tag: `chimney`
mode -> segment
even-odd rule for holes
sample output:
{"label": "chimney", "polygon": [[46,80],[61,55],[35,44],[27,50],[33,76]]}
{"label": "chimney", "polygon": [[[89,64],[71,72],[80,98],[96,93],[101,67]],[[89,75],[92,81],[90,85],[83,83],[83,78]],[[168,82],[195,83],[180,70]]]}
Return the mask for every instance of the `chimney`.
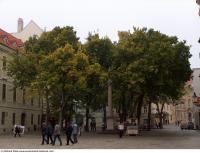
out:
{"label": "chimney", "polygon": [[24,19],[20,18],[18,20],[18,32],[17,30],[18,33],[22,31],[23,29],[23,20]]}

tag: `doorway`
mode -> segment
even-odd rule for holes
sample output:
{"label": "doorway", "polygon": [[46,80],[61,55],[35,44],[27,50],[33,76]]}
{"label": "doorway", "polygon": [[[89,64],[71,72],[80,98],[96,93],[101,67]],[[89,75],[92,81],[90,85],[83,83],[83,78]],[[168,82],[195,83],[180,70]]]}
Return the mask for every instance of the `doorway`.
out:
{"label": "doorway", "polygon": [[24,126],[25,124],[26,119],[26,115],[27,114],[23,113],[21,115],[21,125]]}

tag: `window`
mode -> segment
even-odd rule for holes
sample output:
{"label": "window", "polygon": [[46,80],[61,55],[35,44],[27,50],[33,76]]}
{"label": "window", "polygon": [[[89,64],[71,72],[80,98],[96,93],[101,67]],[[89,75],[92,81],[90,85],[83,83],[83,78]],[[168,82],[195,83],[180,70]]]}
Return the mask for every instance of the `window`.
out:
{"label": "window", "polygon": [[2,89],[3,87],[2,94],[2,100],[5,100],[6,98],[6,84],[3,84],[3,85]]}
{"label": "window", "polygon": [[35,115],[31,114],[31,125],[33,125],[33,120],[34,116]]}
{"label": "window", "polygon": [[143,120],[144,124],[148,124],[148,119],[145,119]]}
{"label": "window", "polygon": [[144,109],[144,113],[147,113],[147,107],[145,105]]}
{"label": "window", "polygon": [[5,123],[5,112],[2,112],[1,124],[4,125]]}
{"label": "window", "polygon": [[23,104],[25,104],[25,97],[26,91],[27,90],[23,89]]}
{"label": "window", "polygon": [[3,39],[4,43],[8,44],[6,43],[8,43],[8,38],[5,36]]}
{"label": "window", "polygon": [[17,46],[16,42],[14,42],[12,43],[13,47],[16,47]]}
{"label": "window", "polygon": [[33,106],[33,105],[34,100],[32,96],[31,98],[31,106]]}
{"label": "window", "polygon": [[13,90],[13,101],[15,104],[16,100],[16,87],[14,87]]}
{"label": "window", "polygon": [[12,124],[15,125],[15,120],[16,116],[14,112],[12,115]]}
{"label": "window", "polygon": [[38,125],[40,125],[40,115],[38,115]]}
{"label": "window", "polygon": [[6,70],[6,67],[7,61],[5,56],[3,56],[3,70]]}

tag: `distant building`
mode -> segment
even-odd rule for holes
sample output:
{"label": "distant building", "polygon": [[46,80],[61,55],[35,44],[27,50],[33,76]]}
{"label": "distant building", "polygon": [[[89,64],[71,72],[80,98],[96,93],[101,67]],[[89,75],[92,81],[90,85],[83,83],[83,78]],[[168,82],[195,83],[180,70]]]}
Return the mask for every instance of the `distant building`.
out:
{"label": "distant building", "polygon": [[187,82],[184,89],[185,89],[185,93],[181,99],[180,100],[178,105],[176,105],[176,119],[177,123],[178,121],[182,123],[193,122],[196,129],[199,129],[200,127],[200,68],[194,68],[193,71],[191,80]]}
{"label": "distant building", "polygon": [[23,19],[21,18],[19,18],[18,21],[17,29],[17,33],[12,33],[13,36],[17,38],[22,40],[24,42],[26,41],[31,37],[35,35],[40,36],[43,32],[42,28],[41,28],[32,20],[24,27]]}
{"label": "distant building", "polygon": [[[163,111],[164,116],[163,117],[163,122],[164,126],[166,124],[174,124],[175,122],[175,106],[172,104],[166,104],[168,103],[164,104]],[[151,125],[152,127],[156,127],[156,124],[159,124],[160,121],[159,118],[156,104],[152,103],[151,106]],[[146,125],[147,127],[148,121],[148,105],[144,105],[141,110],[141,115],[140,124],[144,126]],[[161,110],[161,104],[158,105]]]}
{"label": "distant building", "polygon": [[28,90],[25,89],[23,90],[19,88],[15,88],[13,84],[13,79],[7,76],[7,65],[8,61],[12,59],[13,54],[23,52],[23,46],[24,46],[23,42],[10,34],[1,29],[0,30],[0,133],[12,133],[12,129],[14,124],[20,124],[25,126],[25,130],[28,131],[38,130],[41,124],[42,107],[40,101],[40,99],[36,97],[32,97],[28,96]]}
{"label": "distant building", "polygon": [[193,69],[192,79],[192,83],[193,95],[192,94],[193,98],[192,96],[193,102],[193,109],[194,123],[196,128],[200,129],[200,68],[197,68]]}
{"label": "distant building", "polygon": [[179,100],[179,104],[177,105],[176,106],[176,122],[179,123],[177,122],[181,123],[194,122],[194,116],[193,111],[194,113],[193,98],[193,93],[192,84],[192,80],[187,82],[184,88],[184,92],[185,92],[183,97]]}

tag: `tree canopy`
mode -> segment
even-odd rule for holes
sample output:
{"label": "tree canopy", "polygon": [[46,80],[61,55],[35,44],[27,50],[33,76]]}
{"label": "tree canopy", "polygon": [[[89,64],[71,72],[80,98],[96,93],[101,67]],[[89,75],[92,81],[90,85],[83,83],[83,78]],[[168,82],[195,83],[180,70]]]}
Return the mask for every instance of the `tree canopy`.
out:
{"label": "tree canopy", "polygon": [[13,77],[16,86],[33,88],[46,94],[48,88],[48,93],[51,97],[50,109],[54,112],[60,113],[60,122],[62,122],[62,116],[65,116],[67,111],[71,111],[75,101],[80,102],[82,107],[86,109],[86,113],[87,123],[91,108],[93,110],[105,108],[107,96],[107,85],[108,79],[112,79],[113,93],[113,100],[114,106],[122,120],[126,120],[127,117],[136,116],[140,121],[141,109],[144,104],[159,103],[165,99],[164,103],[174,102],[181,97],[185,82],[189,80],[192,71],[190,67],[189,59],[191,55],[189,51],[191,47],[186,44],[186,41],[181,41],[175,36],[169,36],[153,29],[141,28],[133,28],[133,31],[124,31],[118,32],[119,40],[114,43],[107,37],[100,37],[99,34],[92,34],[90,33],[85,43],[82,45],[72,27],[67,26],[62,28],[56,27],[51,31],[43,33],[39,38],[35,36],[31,38],[27,41],[25,46],[26,54],[15,55],[9,66],[8,74]]}

